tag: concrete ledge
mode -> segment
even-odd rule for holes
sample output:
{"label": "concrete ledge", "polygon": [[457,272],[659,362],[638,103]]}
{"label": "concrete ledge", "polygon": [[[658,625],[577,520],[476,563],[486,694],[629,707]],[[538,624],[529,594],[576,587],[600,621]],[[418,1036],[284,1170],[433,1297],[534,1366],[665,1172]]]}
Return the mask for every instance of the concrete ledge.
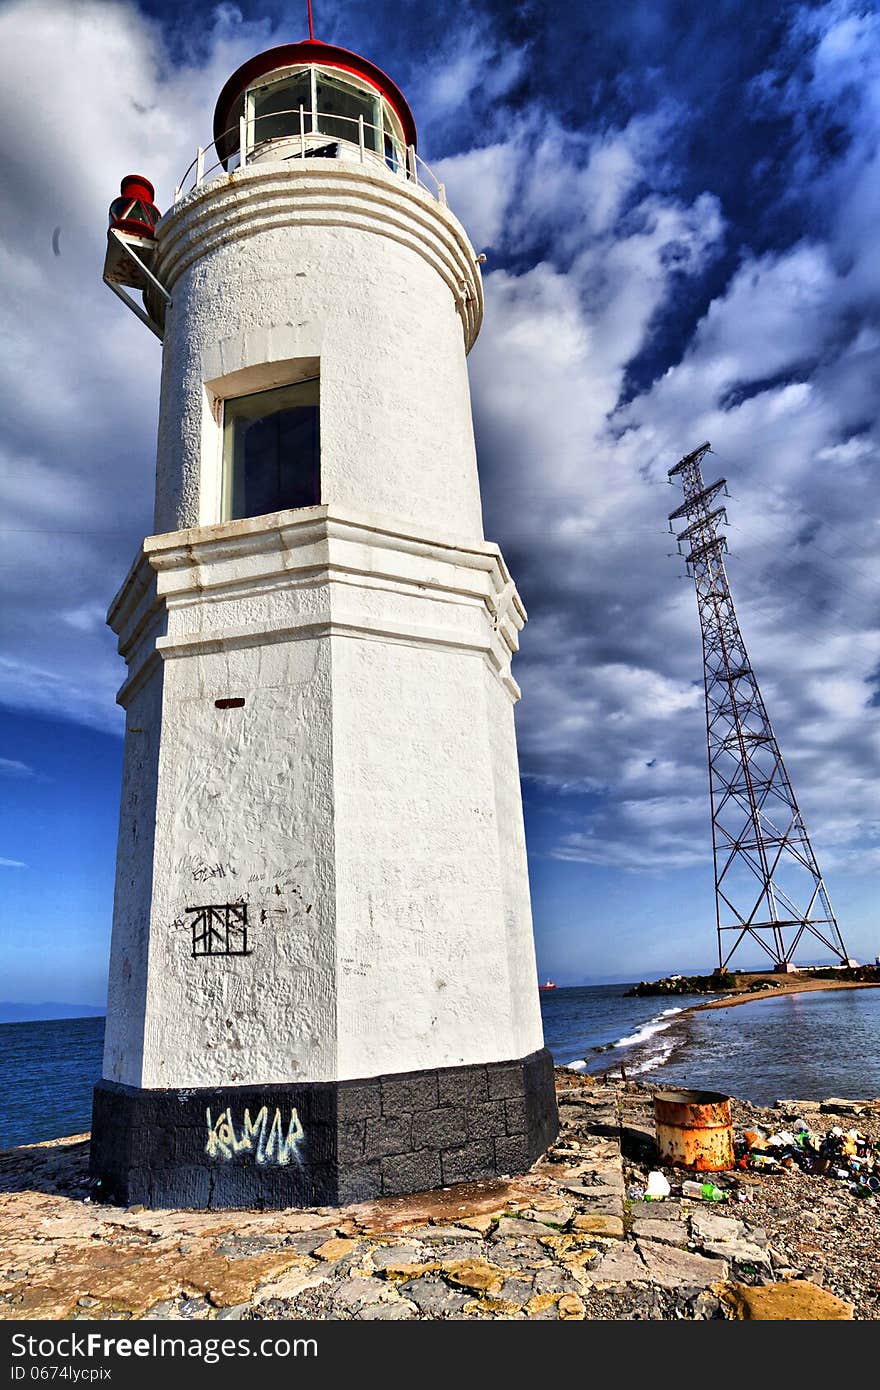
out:
{"label": "concrete ledge", "polygon": [[552,1060],[544,1048],[521,1059],[341,1082],[169,1090],[146,1090],[101,1080],[94,1091],[91,1156],[91,1175],[102,1180],[102,1197],[154,1207],[211,1208],[276,1208],[340,1204],[430,1190],[444,1185],[523,1173],[543,1154],[559,1133]]}

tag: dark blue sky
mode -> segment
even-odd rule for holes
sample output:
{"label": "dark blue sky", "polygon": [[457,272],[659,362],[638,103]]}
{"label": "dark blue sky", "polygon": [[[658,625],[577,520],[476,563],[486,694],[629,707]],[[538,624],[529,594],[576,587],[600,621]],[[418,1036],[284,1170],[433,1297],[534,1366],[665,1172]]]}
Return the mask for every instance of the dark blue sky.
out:
{"label": "dark blue sky", "polygon": [[[851,951],[873,957],[880,820],[878,470],[880,34],[875,8],[845,0],[816,3],[417,4],[395,0],[366,5],[315,0],[316,33],[377,61],[407,93],[419,126],[421,154],[437,169],[478,250],[485,249],[486,324],[470,363],[487,535],[501,544],[531,614],[516,673],[525,694],[518,718],[539,966],[561,983],[713,964],[714,939],[698,627],[693,593],[668,555],[666,469],[707,436],[731,485],[730,571],[746,636]],[[0,628],[0,998],[101,1000],[110,927],[120,752],[114,695],[123,673],[102,615],[150,524],[159,350],[100,284],[105,205],[130,167],[155,179],[161,206],[210,127],[214,99],[228,73],[254,51],[305,36],[305,4],[128,5],[102,0],[23,0],[0,7],[6,260],[2,376]],[[35,85],[42,91],[40,128],[26,115]],[[62,256],[50,249],[60,224]]]}

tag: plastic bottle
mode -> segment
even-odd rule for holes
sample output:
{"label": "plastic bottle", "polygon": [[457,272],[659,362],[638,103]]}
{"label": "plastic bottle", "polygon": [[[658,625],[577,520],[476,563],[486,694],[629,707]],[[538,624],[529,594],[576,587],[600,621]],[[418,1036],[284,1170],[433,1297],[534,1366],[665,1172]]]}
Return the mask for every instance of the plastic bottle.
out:
{"label": "plastic bottle", "polygon": [[728,1194],[710,1182],[701,1183],[693,1180],[685,1180],[682,1185],[682,1196],[713,1202],[727,1201]]}

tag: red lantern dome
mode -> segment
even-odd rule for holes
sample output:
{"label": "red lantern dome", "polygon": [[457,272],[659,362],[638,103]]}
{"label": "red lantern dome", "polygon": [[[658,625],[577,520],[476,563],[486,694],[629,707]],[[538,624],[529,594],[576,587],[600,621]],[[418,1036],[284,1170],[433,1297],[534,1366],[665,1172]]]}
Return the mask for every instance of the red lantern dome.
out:
{"label": "red lantern dome", "polygon": [[[310,39],[298,43],[277,46],[253,57],[236,70],[222,89],[215,109],[214,130],[216,149],[224,163],[239,149],[238,118],[245,113],[248,91],[265,88],[293,72],[319,72],[332,84],[335,78],[339,87],[344,89],[346,78],[352,86],[370,95],[377,104],[378,123],[393,127],[404,145],[415,148],[417,141],[415,121],[405,97],[393,81],[379,68],[359,55],[341,47]],[[316,93],[314,76],[309,92],[287,98],[288,107],[304,106],[309,123],[305,129],[319,128],[344,139],[357,141],[356,122],[352,114],[344,115],[341,101],[327,111],[328,99]],[[276,116],[277,107],[264,118],[257,113],[255,138],[258,142],[264,133],[259,127],[260,120],[265,118],[267,130],[271,118]],[[346,132],[345,122],[351,120],[354,127],[350,133]]]}
{"label": "red lantern dome", "polygon": [[120,185],[121,193],[111,204],[109,210],[109,222],[112,229],[137,236],[154,237],[154,229],[161,215],[153,201],[155,194],[152,184],[142,176],[133,174],[123,178]]}

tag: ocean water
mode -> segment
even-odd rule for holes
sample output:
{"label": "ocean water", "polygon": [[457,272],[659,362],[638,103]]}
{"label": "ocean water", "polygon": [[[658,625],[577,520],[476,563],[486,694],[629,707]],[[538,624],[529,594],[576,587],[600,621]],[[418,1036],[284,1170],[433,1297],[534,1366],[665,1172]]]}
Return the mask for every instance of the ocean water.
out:
{"label": "ocean water", "polygon": [[[768,997],[730,1008],[687,1013],[688,1006],[706,1002],[703,996],[681,996],[672,1005],[664,999],[626,999],[626,985],[579,989],[560,989],[541,996],[546,1042],[557,1063],[596,1073],[625,1068],[627,1075],[652,1082],[720,1091],[767,1106],[779,1098],[816,1099],[837,1096],[855,1099],[880,1096],[880,989],[837,990]],[[615,1016],[622,1024],[613,1038]]]}
{"label": "ocean water", "polygon": [[101,1072],[104,1031],[104,1017],[85,1018],[22,1023],[0,1024],[0,1149],[81,1133],[91,1127],[91,1091]]}
{"label": "ocean water", "polygon": [[[659,1083],[722,1091],[766,1106],[778,1098],[819,1099],[834,1095],[852,1098],[880,1097],[880,989],[845,990],[764,998],[742,1006],[690,1013],[687,1006],[706,1002],[702,995],[667,999],[625,997],[626,984],[560,989],[540,996],[546,1042],[557,1063],[593,1073],[626,1070],[627,1075]],[[83,1132],[90,1126],[92,1088],[101,1071],[104,1025],[102,1017],[0,1025],[0,1149]]]}

